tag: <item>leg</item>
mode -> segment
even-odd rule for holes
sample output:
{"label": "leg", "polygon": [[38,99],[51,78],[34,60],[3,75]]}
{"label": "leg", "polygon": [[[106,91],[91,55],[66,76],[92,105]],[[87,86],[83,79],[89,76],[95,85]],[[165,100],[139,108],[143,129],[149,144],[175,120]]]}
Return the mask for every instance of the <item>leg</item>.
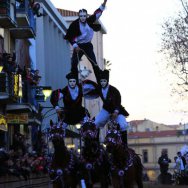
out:
{"label": "leg", "polygon": [[121,138],[124,145],[127,146],[127,131],[123,131],[122,133],[121,131]]}
{"label": "leg", "polygon": [[83,57],[83,53],[84,52],[80,51],[78,53],[75,51],[73,51],[73,53],[71,61],[71,72],[77,75],[78,75],[78,64],[81,59],[82,55]]}
{"label": "leg", "polygon": [[121,137],[124,145],[125,144],[127,147],[127,128],[128,126],[125,116],[124,116],[120,114],[120,116],[119,114],[116,120],[120,126],[121,133]]}
{"label": "leg", "polygon": [[110,115],[106,110],[102,109],[96,117],[95,120],[95,122],[94,122],[97,128],[102,127],[104,127],[108,120],[109,120],[110,116]]}
{"label": "leg", "polygon": [[98,65],[96,59],[96,57],[93,50],[93,46],[92,43],[84,43],[86,44],[82,44],[81,43],[80,48],[84,51],[85,55],[91,63],[92,67],[93,67],[94,73],[96,77],[97,83],[99,83],[99,78],[101,70]]}

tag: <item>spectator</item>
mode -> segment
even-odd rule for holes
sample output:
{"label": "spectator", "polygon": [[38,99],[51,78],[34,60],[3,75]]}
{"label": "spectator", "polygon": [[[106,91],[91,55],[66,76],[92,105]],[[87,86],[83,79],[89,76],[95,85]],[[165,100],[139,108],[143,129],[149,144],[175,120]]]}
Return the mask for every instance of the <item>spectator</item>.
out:
{"label": "spectator", "polygon": [[183,157],[180,151],[178,152],[177,152],[176,167],[179,173],[182,174],[184,173],[186,162],[185,158]]}
{"label": "spectator", "polygon": [[39,85],[40,79],[41,81],[41,76],[39,74],[39,70],[35,70],[34,73],[33,78],[33,82],[35,86]]}
{"label": "spectator", "polygon": [[168,171],[169,167],[169,163],[171,163],[171,159],[168,158],[168,155],[166,151],[164,149],[161,154],[161,155],[158,160],[158,164],[160,165],[160,169],[161,175],[160,173],[161,182],[162,184],[166,184],[166,183],[168,180],[168,175],[169,175]]}
{"label": "spectator", "polygon": [[26,80],[27,96],[27,102],[28,102],[35,106],[35,107],[39,106],[37,104],[36,98],[35,100],[36,90],[36,85],[37,83],[34,79],[34,75],[32,73],[30,68],[27,68],[26,71]]}
{"label": "spectator", "polygon": [[171,163],[171,159],[168,158],[168,156],[167,152],[163,150],[161,154],[161,155],[158,160],[158,164],[160,165],[160,170],[161,174],[167,174],[169,167],[169,163]]}

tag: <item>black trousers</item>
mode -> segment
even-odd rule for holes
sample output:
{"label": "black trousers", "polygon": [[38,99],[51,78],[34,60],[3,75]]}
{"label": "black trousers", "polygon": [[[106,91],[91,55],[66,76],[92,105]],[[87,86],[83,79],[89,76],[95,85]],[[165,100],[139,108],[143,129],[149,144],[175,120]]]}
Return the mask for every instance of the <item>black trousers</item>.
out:
{"label": "black trousers", "polygon": [[81,50],[77,53],[76,51],[73,51],[71,66],[71,72],[72,72],[77,75],[78,75],[78,67],[77,69],[78,64],[81,59],[83,55],[86,55],[87,59],[90,61],[93,68],[93,70],[97,80],[97,83],[99,83],[99,78],[101,69],[99,67],[97,63],[95,55],[93,50],[93,46],[91,42],[87,43],[79,44],[78,45]]}

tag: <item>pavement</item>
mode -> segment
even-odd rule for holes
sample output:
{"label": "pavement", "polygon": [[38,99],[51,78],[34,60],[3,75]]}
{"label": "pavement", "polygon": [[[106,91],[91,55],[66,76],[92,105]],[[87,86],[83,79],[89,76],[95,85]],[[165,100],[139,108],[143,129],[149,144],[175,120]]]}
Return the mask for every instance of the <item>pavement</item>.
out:
{"label": "pavement", "polygon": [[[7,176],[0,177],[0,188],[51,188],[53,187],[48,176],[49,175],[32,175],[29,180],[25,181],[24,179],[20,178],[20,179],[14,176],[9,176],[11,175]],[[188,187],[186,184],[185,186],[179,185],[161,185],[156,182],[148,182],[144,183],[144,188],[186,188]],[[99,184],[97,184],[92,188],[100,188]],[[109,188],[113,188],[111,185]],[[137,188],[137,186],[133,187],[136,188]],[[80,188],[79,185],[78,188]]]}
{"label": "pavement", "polygon": [[14,176],[6,175],[8,176],[4,176],[0,177],[0,188],[31,188],[39,187],[40,188],[50,188],[52,187],[49,179],[48,175],[32,175],[27,181],[23,179],[25,178],[20,177],[20,178]]}

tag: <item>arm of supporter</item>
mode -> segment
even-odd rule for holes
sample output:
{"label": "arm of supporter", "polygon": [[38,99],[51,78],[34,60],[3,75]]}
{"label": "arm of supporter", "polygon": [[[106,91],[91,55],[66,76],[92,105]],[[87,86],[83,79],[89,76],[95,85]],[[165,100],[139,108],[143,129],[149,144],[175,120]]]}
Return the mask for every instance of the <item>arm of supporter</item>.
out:
{"label": "arm of supporter", "polygon": [[63,98],[63,94],[61,89],[58,89],[53,91],[51,96],[50,101],[53,107],[56,109],[56,108],[58,105],[59,100]]}
{"label": "arm of supporter", "polygon": [[114,97],[113,95],[114,103],[114,113],[117,113],[118,114],[121,109],[121,95],[118,89],[116,88],[113,89],[113,93]]}

